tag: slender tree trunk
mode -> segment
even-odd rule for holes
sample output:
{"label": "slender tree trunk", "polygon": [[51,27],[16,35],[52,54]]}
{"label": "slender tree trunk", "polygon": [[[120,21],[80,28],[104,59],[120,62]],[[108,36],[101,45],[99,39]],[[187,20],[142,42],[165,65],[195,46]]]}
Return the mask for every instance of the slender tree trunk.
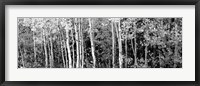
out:
{"label": "slender tree trunk", "polygon": [[119,49],[119,67],[122,68],[122,48],[121,35],[121,25],[120,20],[118,24],[119,24],[118,27],[118,32],[119,30],[118,35],[119,33],[118,37],[119,35],[118,41],[119,45],[118,43]]}
{"label": "slender tree trunk", "polygon": [[34,61],[35,65],[37,63],[36,52],[36,45],[35,40],[34,33],[33,31],[33,35],[34,47],[34,55],[35,63]]}
{"label": "slender tree trunk", "polygon": [[161,54],[160,56],[161,51],[159,49],[159,65],[161,69]]}
{"label": "slender tree trunk", "polygon": [[[61,54],[63,63],[63,67],[66,68],[66,65],[64,57],[63,46],[63,40],[62,42],[63,38],[62,39],[63,35],[61,31],[60,31],[59,32],[60,36],[59,34],[59,39],[61,46]],[[60,28],[59,26],[59,31],[60,29]]]}
{"label": "slender tree trunk", "polygon": [[61,39],[61,50],[63,63],[64,69],[66,66],[64,57],[63,48],[63,43]]}
{"label": "slender tree trunk", "polygon": [[96,59],[94,51],[95,51],[93,40],[93,36],[92,25],[92,20],[93,19],[89,18],[89,23],[90,29],[89,27],[90,31],[89,29],[90,35],[90,39],[91,45],[91,49],[93,60],[93,68],[97,67],[96,66]]}
{"label": "slender tree trunk", "polygon": [[[83,28],[79,29],[81,30],[80,34],[81,32],[81,47],[82,51],[81,49],[82,53],[82,61],[81,59],[82,63],[81,61],[82,65],[81,66],[83,69],[84,65],[84,45],[83,32]],[[81,25],[82,19],[81,17],[80,23]]]}
{"label": "slender tree trunk", "polygon": [[[65,58],[63,50],[63,33],[60,31],[59,32],[60,36],[59,38],[61,50],[62,59],[63,63],[63,67],[66,68]],[[59,27],[59,31],[60,29],[61,30],[60,28],[62,27]]]}
{"label": "slender tree trunk", "polygon": [[81,28],[80,17],[79,20],[77,21],[79,21],[78,25],[79,25],[78,35],[79,43],[79,51],[78,49],[79,53],[79,63],[80,61],[79,66],[79,67],[83,67],[81,66],[82,64],[82,60],[81,62],[82,58],[82,41],[80,35],[81,37]]}
{"label": "slender tree trunk", "polygon": [[68,58],[67,54],[68,56],[67,52],[66,48],[67,49],[65,40],[63,40],[64,45],[63,43],[64,47],[64,49],[66,62],[64,63],[66,63],[66,67],[69,68],[69,64],[68,60],[67,56]]}
{"label": "slender tree trunk", "polygon": [[79,53],[79,39],[78,35],[77,22],[77,18],[75,18],[74,22],[75,20],[74,28],[75,26],[75,33],[76,47],[76,55],[77,59],[75,60],[77,60],[76,62],[76,66],[78,69],[80,64],[79,60],[80,62]]}
{"label": "slender tree trunk", "polygon": [[70,36],[69,31],[69,27],[68,29],[66,25],[65,29],[66,31],[66,38],[67,38],[66,42],[68,55],[69,64],[69,68],[72,68],[72,63],[71,56],[70,45],[69,38],[70,38],[69,34]]}
{"label": "slender tree trunk", "polygon": [[[159,55],[159,59],[160,69],[162,65],[161,64],[161,55],[160,55],[162,52],[162,47],[160,47],[159,52],[160,50]],[[161,27],[163,30],[163,19],[161,19]]]}
{"label": "slender tree trunk", "polygon": [[44,30],[43,31],[43,42],[44,46],[45,58],[45,66],[47,69],[48,65],[48,57],[47,50],[45,37]]}
{"label": "slender tree trunk", "polygon": [[79,62],[80,62],[79,66],[81,69],[82,65],[82,44],[81,31],[80,18],[79,20],[79,37],[78,35],[79,39],[79,54],[80,58]]}
{"label": "slender tree trunk", "polygon": [[175,48],[174,53],[175,51],[174,57],[174,67],[176,67],[176,60],[175,59],[178,59],[178,48],[177,50],[178,46],[178,42],[177,37],[178,39],[177,34],[178,33],[177,30],[178,32],[177,28],[177,24],[175,24]]}
{"label": "slender tree trunk", "polygon": [[[157,54],[157,45],[153,45],[153,50],[154,58],[158,57],[156,56]],[[159,66],[160,64],[160,58],[159,60]],[[155,64],[153,67],[155,68]]]}
{"label": "slender tree trunk", "polygon": [[137,31],[135,29],[135,38],[134,42],[135,46],[134,44],[135,48],[134,57],[135,61],[134,59],[134,64],[137,68],[138,65],[137,60]]}
{"label": "slender tree trunk", "polygon": [[48,43],[48,45],[49,57],[50,68],[52,68],[52,62],[51,59],[52,61],[51,52],[50,43]]}
{"label": "slender tree trunk", "polygon": [[23,49],[24,53],[23,54],[22,50],[20,50],[22,61],[22,67],[25,68],[24,58],[25,56],[25,49]]}
{"label": "slender tree trunk", "polygon": [[128,37],[128,30],[126,30],[126,34],[125,45],[125,50],[126,56],[125,60],[126,58],[125,63],[125,67],[126,69],[128,64],[126,60],[128,59],[128,50],[127,46],[129,45],[127,45],[128,39],[127,35]]}
{"label": "slender tree trunk", "polygon": [[133,39],[131,39],[131,46],[133,53],[133,55],[135,51],[133,45]]}
{"label": "slender tree trunk", "polygon": [[114,25],[112,24],[114,24],[112,20],[111,24],[112,30],[112,66],[114,69],[115,65],[115,34],[113,33],[115,33],[114,29]]}
{"label": "slender tree trunk", "polygon": [[52,37],[50,37],[50,41],[51,53],[51,67],[54,67],[54,59],[53,48]]}
{"label": "slender tree trunk", "polygon": [[174,52],[175,52],[174,56],[175,54],[174,58],[175,56],[174,60],[174,67],[176,67],[176,60],[175,59],[178,59],[178,51],[177,46],[178,48],[178,44],[179,43],[175,42],[175,49]]}
{"label": "slender tree trunk", "polygon": [[148,51],[146,50],[148,50],[148,46],[146,44],[145,47],[145,67],[148,67],[147,58]]}
{"label": "slender tree trunk", "polygon": [[75,59],[74,46],[74,41],[73,30],[72,31],[71,35],[72,39],[72,50],[73,58],[72,56],[73,60],[72,65],[74,69],[75,67]]}
{"label": "slender tree trunk", "polygon": [[[69,43],[69,38],[67,38],[67,44],[66,42],[67,46],[67,49],[69,62],[69,68],[72,68],[72,65],[71,54]],[[69,36],[68,35],[68,37],[69,37]]]}
{"label": "slender tree trunk", "polygon": [[[133,45],[133,39],[131,39],[131,46],[133,53],[134,54],[135,52]],[[135,56],[135,55],[132,56],[136,57]],[[133,59],[136,60],[135,58]]]}
{"label": "slender tree trunk", "polygon": [[[114,24],[116,33],[117,39],[120,37],[119,36],[119,32],[116,21]],[[119,40],[116,40],[116,41],[117,42]]]}

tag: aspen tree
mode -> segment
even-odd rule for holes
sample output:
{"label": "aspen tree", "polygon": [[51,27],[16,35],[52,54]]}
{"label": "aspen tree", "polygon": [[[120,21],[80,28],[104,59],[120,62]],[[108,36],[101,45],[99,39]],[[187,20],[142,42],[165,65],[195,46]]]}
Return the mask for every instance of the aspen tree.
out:
{"label": "aspen tree", "polygon": [[93,22],[91,18],[89,18],[89,31],[90,35],[91,49],[93,61],[93,68],[97,67],[96,66],[96,60],[95,53],[93,52],[95,52],[93,40],[93,36],[92,23]]}
{"label": "aspen tree", "polygon": [[119,67],[122,68],[122,56],[123,58],[122,53],[122,48],[121,35],[121,25],[120,20],[119,18],[118,25],[118,32],[119,36],[118,41],[119,45],[118,43],[119,47]]}
{"label": "aspen tree", "polygon": [[76,66],[78,69],[80,64],[79,60],[80,62],[79,49],[79,36],[78,38],[79,34],[78,35],[79,31],[78,33],[77,22],[77,18],[74,19],[75,23],[74,26],[75,24],[74,28],[75,26],[75,31],[76,45],[76,55],[77,57]]}
{"label": "aspen tree", "polygon": [[111,21],[112,35],[112,65],[113,69],[115,66],[115,35],[114,32],[115,34],[114,24],[114,22],[113,24],[114,20]]}
{"label": "aspen tree", "polygon": [[[84,45],[83,32],[83,28],[79,29],[81,30],[81,45],[82,49],[81,47],[82,51],[81,49],[82,53],[82,57],[81,59],[82,63],[81,61],[82,64],[81,66],[83,69],[84,65],[84,52],[85,54],[84,49]],[[81,17],[80,24],[82,23],[82,19]]]}
{"label": "aspen tree", "polygon": [[72,68],[72,62],[71,57],[70,44],[69,40],[70,36],[69,31],[70,27],[69,29],[70,26],[66,23],[65,29],[66,31],[66,42],[68,55],[69,64],[69,68]]}

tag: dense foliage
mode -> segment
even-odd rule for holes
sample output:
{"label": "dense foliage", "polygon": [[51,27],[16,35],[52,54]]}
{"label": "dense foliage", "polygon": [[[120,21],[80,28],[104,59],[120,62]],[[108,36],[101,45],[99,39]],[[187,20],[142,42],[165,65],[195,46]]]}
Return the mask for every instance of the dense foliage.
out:
{"label": "dense foliage", "polygon": [[18,18],[18,68],[182,68],[182,18]]}

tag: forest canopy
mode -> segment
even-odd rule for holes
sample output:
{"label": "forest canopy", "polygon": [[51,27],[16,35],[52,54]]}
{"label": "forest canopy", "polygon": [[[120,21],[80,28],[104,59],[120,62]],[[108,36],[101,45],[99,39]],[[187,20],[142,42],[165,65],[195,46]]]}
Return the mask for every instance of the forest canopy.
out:
{"label": "forest canopy", "polygon": [[94,17],[90,18],[86,17],[72,18],[67,17],[59,18],[49,18],[45,17],[41,18],[33,18],[21,17],[17,19],[18,39],[18,68],[182,68],[182,18],[139,18],[135,17],[131,18],[116,18]]}

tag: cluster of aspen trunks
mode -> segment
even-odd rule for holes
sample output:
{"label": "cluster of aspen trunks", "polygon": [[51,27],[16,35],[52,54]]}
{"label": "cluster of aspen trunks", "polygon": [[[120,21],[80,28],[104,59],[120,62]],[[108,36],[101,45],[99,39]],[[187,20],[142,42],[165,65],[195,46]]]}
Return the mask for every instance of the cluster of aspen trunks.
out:
{"label": "cluster of aspen trunks", "polygon": [[21,17],[17,19],[18,39],[18,68],[182,68],[182,18],[138,18],[113,18],[99,17],[95,18],[83,17],[75,17],[71,18],[67,17],[57,17],[51,18],[43,17],[39,18],[35,17],[25,18],[26,17]]}

